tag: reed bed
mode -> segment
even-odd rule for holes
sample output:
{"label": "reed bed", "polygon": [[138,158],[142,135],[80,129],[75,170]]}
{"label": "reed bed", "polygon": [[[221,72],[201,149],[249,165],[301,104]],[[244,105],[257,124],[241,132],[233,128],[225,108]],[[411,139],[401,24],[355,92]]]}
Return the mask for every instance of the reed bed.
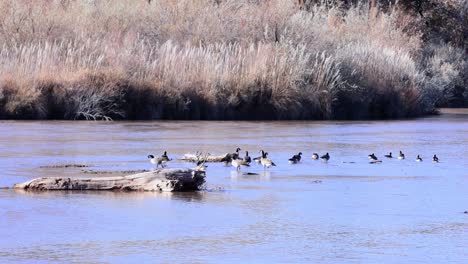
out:
{"label": "reed bed", "polygon": [[[179,0],[139,1],[121,0],[117,1],[99,0],[91,1],[43,0],[33,3],[26,1],[1,1],[0,7],[0,118],[35,119],[298,119],[338,119],[396,118],[416,116],[433,112],[440,98],[434,85],[435,79],[426,78],[423,62],[440,75],[445,74],[437,66],[435,57],[458,58],[457,67],[463,63],[463,58],[451,51],[432,52],[431,59],[421,61],[422,45],[420,36],[407,34],[397,22],[402,15],[398,10],[388,13],[372,13],[362,5],[345,10],[339,7],[328,7],[317,5],[307,11],[299,8],[296,1],[237,1]],[[458,67],[454,76],[466,68]]]}

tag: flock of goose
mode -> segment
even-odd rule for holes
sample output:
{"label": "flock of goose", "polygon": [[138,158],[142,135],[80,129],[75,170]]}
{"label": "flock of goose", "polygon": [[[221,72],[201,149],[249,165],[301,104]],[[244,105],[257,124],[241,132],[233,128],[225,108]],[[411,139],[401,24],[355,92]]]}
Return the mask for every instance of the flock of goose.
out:
{"label": "flock of goose", "polygon": [[[261,156],[253,158],[250,157],[248,151],[245,151],[245,155],[242,159],[239,154],[240,148],[237,148],[235,152],[226,154],[220,161],[225,163],[226,165],[230,164],[238,170],[242,167],[249,167],[251,162],[253,161],[258,164],[261,164],[265,169],[277,165],[268,157],[268,153],[263,150],[260,150]],[[165,151],[161,156],[157,157],[153,155],[148,155],[148,159],[152,164],[156,165],[156,169],[160,166],[165,169],[167,163],[173,159],[168,158],[167,151]],[[327,162],[330,160],[330,156],[328,152],[320,157],[318,153],[312,153],[314,154],[310,157],[314,160],[322,160],[323,162]],[[299,152],[298,154],[292,156],[288,161],[291,164],[296,164],[300,162],[303,153]],[[206,159],[199,159],[197,162],[197,166],[195,169],[201,170],[205,170],[207,166],[205,165]],[[371,163],[380,163],[382,162],[374,153],[367,155]],[[399,156],[398,154],[397,159],[401,160],[405,160],[405,154],[401,151],[399,151]],[[437,163],[439,162],[439,158],[435,154],[432,158],[432,162]],[[383,156],[388,159],[393,159],[392,152]],[[422,162],[423,160],[418,154],[415,162]]]}

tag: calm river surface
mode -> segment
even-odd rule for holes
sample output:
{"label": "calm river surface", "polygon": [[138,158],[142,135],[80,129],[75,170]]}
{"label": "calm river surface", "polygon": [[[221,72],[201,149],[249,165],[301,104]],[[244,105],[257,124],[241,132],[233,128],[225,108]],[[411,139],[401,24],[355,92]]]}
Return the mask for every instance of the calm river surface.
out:
{"label": "calm river surface", "polygon": [[[0,263],[16,262],[145,263],[220,263],[296,262],[307,263],[468,263],[468,214],[463,214],[468,208],[468,111],[406,121],[327,122],[41,122],[0,121],[0,187],[5,187],[37,177],[48,176],[92,176],[104,172],[118,174],[131,170],[152,169],[146,157],[150,154],[160,155],[166,149],[170,157],[179,158],[185,153],[199,150],[217,154],[231,152],[237,147],[250,151],[251,156],[257,156],[260,149],[267,150],[277,165],[266,172],[256,164],[241,171],[260,173],[256,175],[245,175],[221,164],[209,164],[206,191],[190,193],[59,192],[33,193],[0,188]],[[382,164],[369,164],[367,154],[374,153],[381,158],[390,151],[396,156],[400,149],[406,154],[407,160],[384,159]],[[327,163],[310,159],[313,152],[330,153],[332,159]],[[289,165],[287,159],[300,150],[304,153],[302,164]],[[192,167],[189,163],[173,160],[168,167]],[[53,168],[65,164],[87,164],[86,168]],[[433,154],[439,155],[440,163],[435,164],[430,161]],[[414,162],[418,153],[425,160],[421,163]]]}

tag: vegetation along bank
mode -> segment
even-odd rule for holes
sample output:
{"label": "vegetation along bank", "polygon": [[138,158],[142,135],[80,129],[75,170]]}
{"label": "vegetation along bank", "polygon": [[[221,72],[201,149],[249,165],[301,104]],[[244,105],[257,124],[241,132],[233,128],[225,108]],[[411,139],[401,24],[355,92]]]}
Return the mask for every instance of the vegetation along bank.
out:
{"label": "vegetation along bank", "polygon": [[72,0],[7,1],[0,2],[0,119],[7,119],[242,119],[379,119],[412,117],[434,113],[437,107],[468,107],[468,3],[463,0],[386,1],[382,0],[361,1],[259,0],[117,0],[76,1]]}

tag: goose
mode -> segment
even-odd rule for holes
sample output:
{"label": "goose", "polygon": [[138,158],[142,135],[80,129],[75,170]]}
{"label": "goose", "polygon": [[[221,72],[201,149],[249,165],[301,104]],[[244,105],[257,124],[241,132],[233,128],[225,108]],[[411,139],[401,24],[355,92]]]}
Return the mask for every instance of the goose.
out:
{"label": "goose", "polygon": [[325,162],[327,162],[330,158],[328,151],[326,154],[320,157],[321,160]]}
{"label": "goose", "polygon": [[225,157],[224,157],[219,161],[224,162],[224,163],[227,167],[229,163],[232,163],[232,160],[240,158],[239,157],[239,151],[242,150],[238,147],[234,153],[227,153]]}
{"label": "goose", "polygon": [[262,151],[262,157],[260,161],[260,162],[264,168],[264,169],[266,168],[270,168],[272,166],[276,166],[276,165],[272,160],[267,158],[268,153],[265,153],[262,149],[261,153]]}
{"label": "goose", "polygon": [[398,159],[401,160],[405,159],[405,155],[403,154],[401,150],[400,151],[400,155],[399,153]]}
{"label": "goose", "polygon": [[239,151],[242,150],[238,147],[234,153],[231,153],[231,155],[232,159],[236,159],[239,158]]}
{"label": "goose", "polygon": [[318,153],[313,153],[312,158],[314,160],[318,160],[319,158],[319,157]]}
{"label": "goose", "polygon": [[205,165],[205,161],[203,160],[198,161],[196,164],[196,168],[195,166],[194,170],[199,171],[206,171],[206,168],[209,166]]}
{"label": "goose", "polygon": [[245,160],[241,159],[233,159],[231,163],[233,167],[234,167],[239,171],[242,165],[243,166],[249,167],[250,165]]}
{"label": "goose", "polygon": [[288,160],[290,164],[295,164],[299,162],[300,162],[301,158],[302,152],[297,153],[299,154],[293,156],[293,157]]}
{"label": "goose", "polygon": [[432,159],[432,160],[434,163],[438,163],[439,162],[439,158],[434,154],[433,158]]}
{"label": "goose", "polygon": [[[261,160],[262,156],[257,157],[253,158],[253,161],[259,164],[261,163]],[[268,155],[268,152],[265,152],[265,155]]]}
{"label": "goose", "polygon": [[165,164],[172,159],[169,159],[167,155],[167,151],[166,151],[159,157],[157,157],[157,158],[152,155],[148,155],[148,158],[152,164],[156,165],[156,167],[157,169],[160,164],[163,169],[166,165]]}
{"label": "goose", "polygon": [[372,154],[368,155],[368,157],[371,161],[369,162],[372,164],[378,163],[382,163],[382,161],[377,158],[373,152]]}
{"label": "goose", "polygon": [[419,156],[421,155],[417,155],[416,161],[418,162],[422,162],[423,161],[421,157]]}
{"label": "goose", "polygon": [[245,153],[244,161],[248,163],[251,163],[251,156],[250,158],[249,154],[247,150]]}
{"label": "goose", "polygon": [[384,156],[387,158],[394,158],[392,156],[392,152],[391,152],[387,155]]}

